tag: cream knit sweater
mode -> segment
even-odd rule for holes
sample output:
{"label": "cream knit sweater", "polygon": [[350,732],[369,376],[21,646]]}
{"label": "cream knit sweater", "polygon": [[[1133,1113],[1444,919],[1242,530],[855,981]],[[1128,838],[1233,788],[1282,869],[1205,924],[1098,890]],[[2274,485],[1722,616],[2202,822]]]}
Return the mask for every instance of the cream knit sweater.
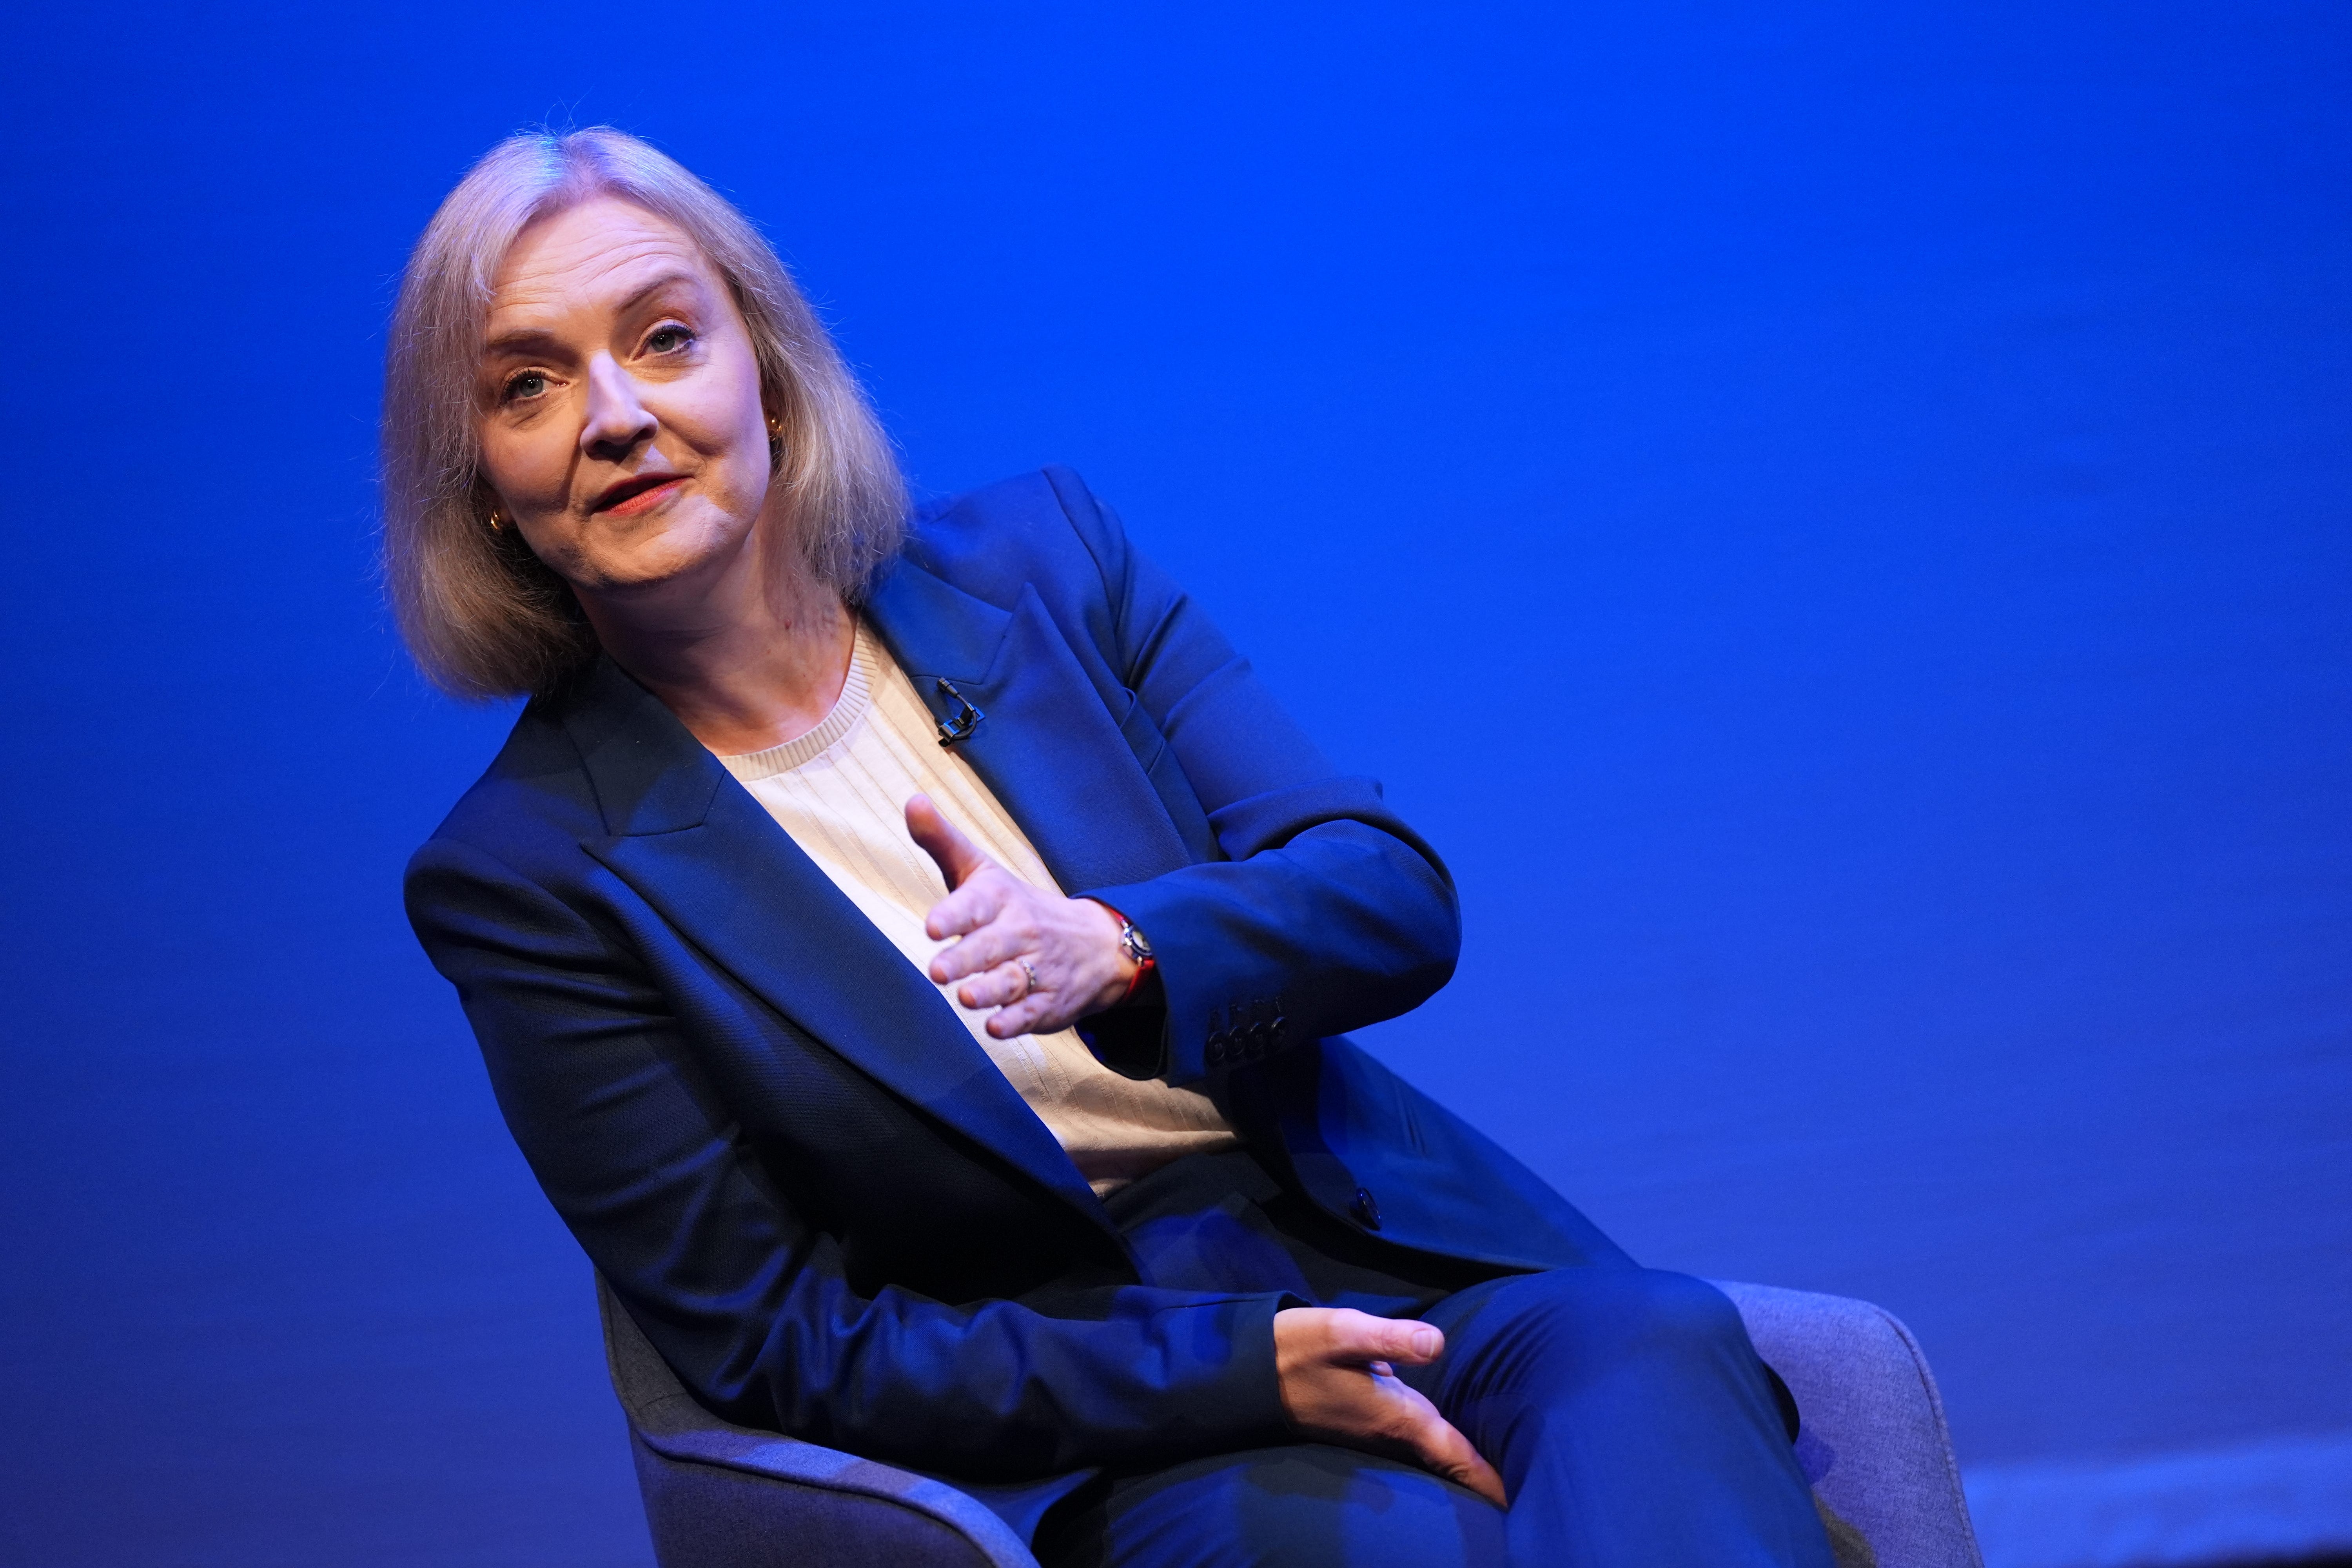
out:
{"label": "cream knit sweater", "polygon": [[[926,793],[950,821],[1012,874],[1042,889],[1061,892],[1027,838],[960,754],[940,745],[931,716],[886,647],[860,623],[846,681],[835,708],[816,728],[776,748],[719,759],[845,895],[919,971],[944,946],[923,931],[928,910],[947,893],[941,873],[906,831],[903,803],[915,793]],[[946,985],[939,988],[976,1040],[1100,1194],[1187,1152],[1234,1146],[1238,1140],[1204,1095],[1155,1080],[1129,1080],[1098,1063],[1074,1029],[1000,1041],[986,1034],[984,1012],[963,1008]]]}

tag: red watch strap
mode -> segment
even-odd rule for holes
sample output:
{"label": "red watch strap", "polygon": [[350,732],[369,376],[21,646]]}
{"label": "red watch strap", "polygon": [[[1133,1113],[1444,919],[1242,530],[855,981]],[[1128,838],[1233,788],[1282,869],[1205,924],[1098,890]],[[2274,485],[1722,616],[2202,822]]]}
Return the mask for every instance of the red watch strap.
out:
{"label": "red watch strap", "polygon": [[1122,1003],[1132,999],[1147,979],[1157,968],[1156,955],[1141,960],[1127,990],[1120,999]]}
{"label": "red watch strap", "polygon": [[[1139,961],[1136,972],[1119,1000],[1121,1004],[1132,999],[1149,976],[1157,967],[1156,955],[1147,955]],[[1122,938],[1126,931],[1133,929],[1132,923],[1121,910],[1099,900],[1094,900],[1118,921],[1122,928]]]}

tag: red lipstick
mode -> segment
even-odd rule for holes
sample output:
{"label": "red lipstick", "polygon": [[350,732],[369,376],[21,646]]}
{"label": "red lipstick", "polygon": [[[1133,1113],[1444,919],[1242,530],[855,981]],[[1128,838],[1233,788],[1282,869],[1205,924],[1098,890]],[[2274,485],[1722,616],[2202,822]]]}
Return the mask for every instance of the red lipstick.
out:
{"label": "red lipstick", "polygon": [[593,512],[604,512],[625,517],[637,515],[654,509],[668,499],[685,480],[686,476],[658,471],[634,475],[615,482],[599,495],[589,510]]}

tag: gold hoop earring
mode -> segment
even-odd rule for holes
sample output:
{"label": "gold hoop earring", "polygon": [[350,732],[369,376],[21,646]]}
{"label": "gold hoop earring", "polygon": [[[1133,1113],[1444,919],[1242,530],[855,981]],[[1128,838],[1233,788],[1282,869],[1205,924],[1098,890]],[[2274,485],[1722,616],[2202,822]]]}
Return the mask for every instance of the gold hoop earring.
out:
{"label": "gold hoop earring", "polygon": [[505,519],[498,509],[492,508],[487,518],[488,527],[493,533],[502,532],[506,525]]}
{"label": "gold hoop earring", "polygon": [[772,416],[768,420],[769,438],[768,444],[771,458],[772,473],[780,470],[782,464],[785,447],[782,437],[782,426],[780,418]]}

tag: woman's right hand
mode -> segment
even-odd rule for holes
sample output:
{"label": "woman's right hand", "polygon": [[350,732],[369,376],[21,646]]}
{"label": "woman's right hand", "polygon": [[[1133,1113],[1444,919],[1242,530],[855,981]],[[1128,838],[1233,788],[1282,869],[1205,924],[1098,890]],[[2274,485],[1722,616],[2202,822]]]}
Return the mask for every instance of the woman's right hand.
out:
{"label": "woman's right hand", "polygon": [[1286,1415],[1302,1434],[1360,1450],[1408,1458],[1496,1504],[1506,1506],[1504,1487],[1497,1472],[1424,1396],[1395,1377],[1392,1363],[1426,1364],[1443,1352],[1443,1331],[1426,1323],[1385,1319],[1348,1309],[1293,1308],[1276,1312],[1274,1329],[1279,1391]]}

